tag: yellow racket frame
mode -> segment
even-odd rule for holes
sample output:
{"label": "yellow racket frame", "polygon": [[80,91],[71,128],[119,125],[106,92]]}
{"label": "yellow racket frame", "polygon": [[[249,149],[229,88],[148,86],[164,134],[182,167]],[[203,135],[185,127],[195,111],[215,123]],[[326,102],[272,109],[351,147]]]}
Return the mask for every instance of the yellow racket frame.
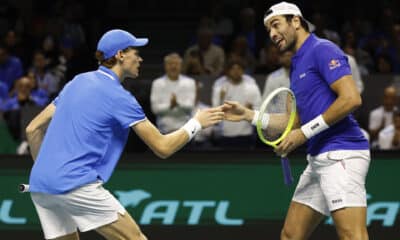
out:
{"label": "yellow racket frame", "polygon": [[[271,92],[263,102],[261,106],[259,111],[260,113],[257,120],[256,125],[257,132],[259,137],[262,142],[266,144],[275,148],[276,148],[279,143],[284,139],[291,130],[293,127],[296,116],[296,101],[294,93],[288,88],[284,87],[280,87]],[[273,141],[269,141],[264,137],[263,132],[261,119],[268,105],[273,98],[282,91],[284,91],[292,95],[292,103],[291,109],[292,109],[290,114],[288,123],[286,128],[281,136],[277,139]]]}

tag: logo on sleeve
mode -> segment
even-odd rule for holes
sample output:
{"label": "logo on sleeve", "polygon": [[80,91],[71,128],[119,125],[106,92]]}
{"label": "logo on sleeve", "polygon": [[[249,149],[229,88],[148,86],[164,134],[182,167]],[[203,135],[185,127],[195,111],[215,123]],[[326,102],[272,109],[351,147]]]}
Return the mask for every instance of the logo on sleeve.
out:
{"label": "logo on sleeve", "polygon": [[332,59],[329,63],[329,69],[332,70],[341,66],[340,62],[338,61],[340,60]]}

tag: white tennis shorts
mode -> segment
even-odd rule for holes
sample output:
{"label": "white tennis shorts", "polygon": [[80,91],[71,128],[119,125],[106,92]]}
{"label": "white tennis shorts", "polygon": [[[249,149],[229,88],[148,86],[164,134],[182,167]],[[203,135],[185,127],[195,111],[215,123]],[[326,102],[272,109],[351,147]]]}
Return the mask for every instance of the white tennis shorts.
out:
{"label": "white tennis shorts", "polygon": [[112,223],[118,219],[118,213],[125,214],[125,209],[113,195],[107,190],[102,187],[102,182],[100,181],[94,183],[88,184],[65,194],[54,195],[39,193],[31,193],[31,197],[38,214],[44,234],[46,239],[52,239],[76,232],[78,228],[82,232],[88,231]]}
{"label": "white tennis shorts", "polygon": [[368,171],[370,160],[370,154],[369,150],[341,150],[323,153],[316,156],[307,156],[308,165],[301,176],[293,197],[292,201],[304,204],[329,217],[331,211],[347,207],[367,207],[366,197],[365,180]]}

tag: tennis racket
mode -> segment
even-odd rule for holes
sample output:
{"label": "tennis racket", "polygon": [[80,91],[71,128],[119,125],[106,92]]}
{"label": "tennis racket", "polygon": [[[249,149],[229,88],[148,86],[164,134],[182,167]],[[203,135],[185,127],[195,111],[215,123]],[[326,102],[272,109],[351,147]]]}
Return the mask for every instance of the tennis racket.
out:
{"label": "tennis racket", "polygon": [[[296,116],[296,102],[294,94],[289,88],[284,87],[280,87],[271,92],[263,102],[260,108],[260,113],[257,120],[256,127],[259,138],[264,143],[275,148],[276,148],[281,141],[286,137],[293,127]],[[289,185],[293,183],[293,179],[289,159],[285,156],[281,156],[281,161],[284,179],[284,184]],[[269,114],[269,119],[268,124],[266,129],[262,129],[262,123],[264,114]]]}
{"label": "tennis racket", "polygon": [[18,187],[18,191],[21,193],[29,192],[29,185],[27,184],[19,184]]}

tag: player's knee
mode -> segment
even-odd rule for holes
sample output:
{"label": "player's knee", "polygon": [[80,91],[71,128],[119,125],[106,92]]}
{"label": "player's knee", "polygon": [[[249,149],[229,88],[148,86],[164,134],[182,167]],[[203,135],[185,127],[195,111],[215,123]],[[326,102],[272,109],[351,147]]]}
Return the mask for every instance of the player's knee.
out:
{"label": "player's knee", "polygon": [[368,234],[366,229],[364,228],[351,228],[343,227],[337,229],[339,237],[340,240],[368,240]]}
{"label": "player's knee", "polygon": [[280,239],[283,240],[287,240],[296,239],[297,237],[296,230],[293,228],[288,227],[284,227],[281,231],[281,234]]}

